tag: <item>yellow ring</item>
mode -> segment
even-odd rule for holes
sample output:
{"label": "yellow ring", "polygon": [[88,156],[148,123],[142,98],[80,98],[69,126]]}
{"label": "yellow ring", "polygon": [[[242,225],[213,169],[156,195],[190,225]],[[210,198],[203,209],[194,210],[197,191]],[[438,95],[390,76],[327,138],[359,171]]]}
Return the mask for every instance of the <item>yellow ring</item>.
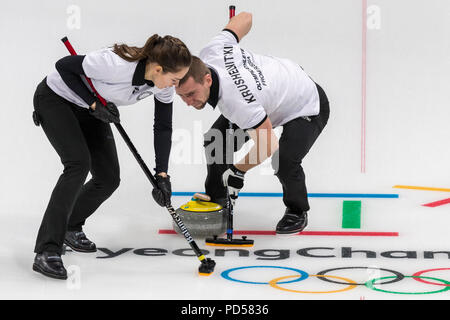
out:
{"label": "yellow ring", "polygon": [[346,281],[350,283],[351,284],[347,287],[343,289],[332,291],[305,291],[293,290],[280,287],[277,283],[282,280],[291,278],[300,277],[299,275],[295,275],[291,276],[286,276],[274,279],[270,281],[269,280],[269,285],[276,289],[277,289],[290,292],[299,293],[311,293],[315,294],[326,293],[334,293],[347,291],[357,287],[357,285],[355,281],[342,277],[335,276],[329,275],[310,275],[308,276],[333,278]]}

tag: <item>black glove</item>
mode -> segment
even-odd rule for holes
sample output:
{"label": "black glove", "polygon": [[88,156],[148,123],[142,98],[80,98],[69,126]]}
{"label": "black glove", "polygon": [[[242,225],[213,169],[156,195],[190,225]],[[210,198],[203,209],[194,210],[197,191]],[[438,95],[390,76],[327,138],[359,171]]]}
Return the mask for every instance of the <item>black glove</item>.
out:
{"label": "black glove", "polygon": [[152,195],[154,199],[160,206],[165,207],[166,205],[170,205],[171,201],[171,197],[172,193],[171,189],[170,176],[164,177],[160,175],[155,175],[155,176],[157,183],[158,188],[154,188],[152,192]]}
{"label": "black glove", "polygon": [[238,197],[239,192],[242,188],[244,184],[244,178],[245,172],[238,170],[233,164],[229,169],[224,172],[222,176],[222,180],[225,187],[227,187],[228,193],[230,197],[231,204],[234,206],[235,202]]}
{"label": "black glove", "polygon": [[111,102],[107,102],[106,106],[103,105],[97,97],[96,101],[96,105],[95,110],[89,108],[90,114],[96,118],[106,123],[120,123],[120,115],[116,105],[115,104]]}

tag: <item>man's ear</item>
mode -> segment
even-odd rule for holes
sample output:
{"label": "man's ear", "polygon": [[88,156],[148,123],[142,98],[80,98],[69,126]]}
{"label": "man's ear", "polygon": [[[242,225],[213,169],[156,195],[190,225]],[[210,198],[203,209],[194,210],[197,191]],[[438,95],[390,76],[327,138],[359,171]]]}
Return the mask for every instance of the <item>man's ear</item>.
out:
{"label": "man's ear", "polygon": [[207,74],[204,76],[204,80],[203,83],[206,83],[208,87],[211,87],[212,83],[212,79],[211,74],[207,73],[209,74]]}

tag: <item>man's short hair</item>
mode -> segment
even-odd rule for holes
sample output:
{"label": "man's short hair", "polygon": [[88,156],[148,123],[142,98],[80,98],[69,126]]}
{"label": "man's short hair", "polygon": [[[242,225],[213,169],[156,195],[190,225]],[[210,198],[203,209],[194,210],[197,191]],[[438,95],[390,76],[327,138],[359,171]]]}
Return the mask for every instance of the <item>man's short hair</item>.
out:
{"label": "man's short hair", "polygon": [[186,74],[179,82],[179,86],[180,86],[186,82],[189,78],[189,77],[193,77],[194,81],[197,83],[203,84],[204,80],[204,76],[207,74],[211,74],[211,73],[208,67],[204,64],[202,60],[196,56],[192,56],[192,61],[189,70]]}

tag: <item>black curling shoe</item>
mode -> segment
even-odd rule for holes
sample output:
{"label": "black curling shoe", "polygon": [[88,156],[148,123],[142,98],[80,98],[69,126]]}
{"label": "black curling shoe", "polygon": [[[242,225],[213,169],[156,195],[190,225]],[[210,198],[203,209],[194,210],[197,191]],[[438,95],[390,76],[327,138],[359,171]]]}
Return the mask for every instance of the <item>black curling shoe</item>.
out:
{"label": "black curling shoe", "polygon": [[48,277],[56,279],[65,280],[67,279],[67,272],[64,266],[61,258],[59,254],[52,252],[45,252],[36,255],[33,266],[33,270],[42,274]]}
{"label": "black curling shoe", "polygon": [[285,213],[282,219],[278,223],[276,227],[276,234],[290,234],[297,233],[303,231],[307,224],[307,211],[301,212],[295,212],[288,208],[287,208]]}
{"label": "black curling shoe", "polygon": [[95,252],[97,251],[95,243],[94,243],[88,239],[87,238],[83,231],[67,231],[65,236],[64,243],[72,249],[72,250],[80,252],[88,253]]}

